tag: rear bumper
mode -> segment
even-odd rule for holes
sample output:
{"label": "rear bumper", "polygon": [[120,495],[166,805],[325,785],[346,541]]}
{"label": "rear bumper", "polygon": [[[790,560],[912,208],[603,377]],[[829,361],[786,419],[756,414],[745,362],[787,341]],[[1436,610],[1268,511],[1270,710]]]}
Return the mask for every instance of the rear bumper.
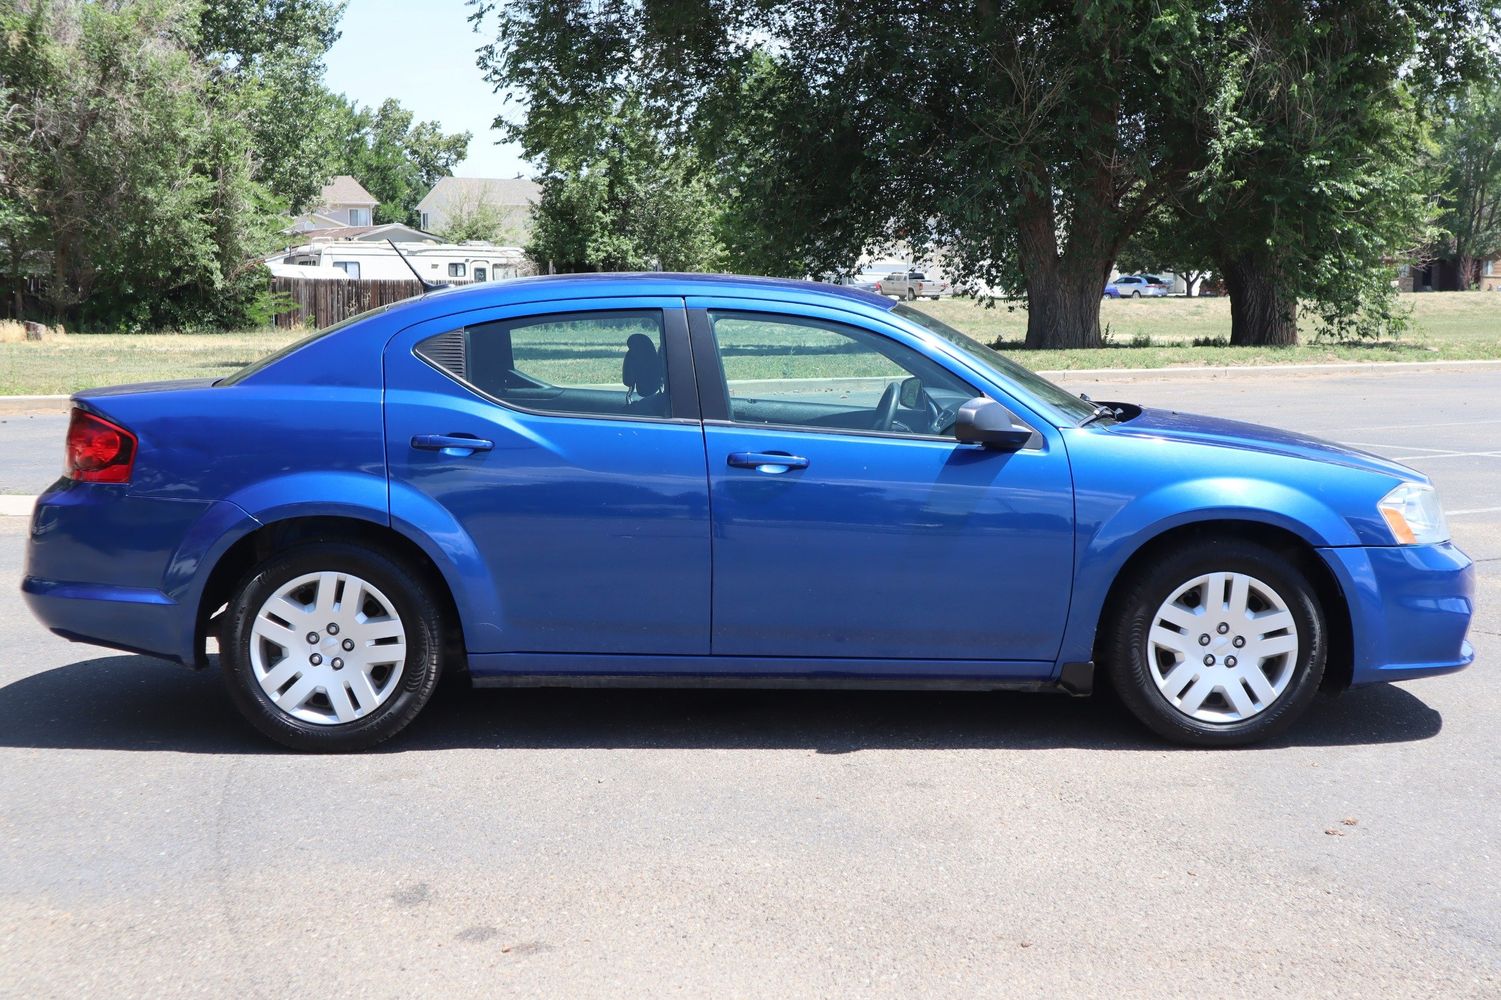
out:
{"label": "rear bumper", "polygon": [[186,662],[182,637],[184,616],[181,607],[157,590],[54,581],[28,576],[22,582],[22,591],[27,605],[40,622],[55,634],[67,639]]}
{"label": "rear bumper", "polygon": [[198,658],[197,609],[208,572],[229,544],[259,524],[232,503],[187,501],[129,496],[124,487],[68,483],[39,497],[32,519],[26,569],[21,588],[26,604],[45,627],[63,638],[194,664]]}
{"label": "rear bumper", "polygon": [[1474,659],[1473,647],[1465,638],[1473,614],[1474,572],[1472,561],[1451,543],[1423,546],[1363,547],[1321,549],[1320,554],[1337,578],[1348,602],[1354,643],[1352,685],[1397,681],[1454,672],[1468,666]]}

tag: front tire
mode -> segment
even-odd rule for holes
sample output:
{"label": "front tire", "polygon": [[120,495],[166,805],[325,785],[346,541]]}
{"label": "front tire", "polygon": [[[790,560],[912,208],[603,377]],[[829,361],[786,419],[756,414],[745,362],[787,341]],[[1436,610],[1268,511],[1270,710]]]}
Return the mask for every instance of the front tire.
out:
{"label": "front tire", "polygon": [[1132,713],[1161,737],[1184,744],[1211,747],[1243,745],[1261,741],[1285,730],[1305,711],[1315,695],[1324,672],[1327,650],[1327,620],[1303,569],[1283,555],[1259,544],[1222,538],[1203,542],[1156,560],[1127,583],[1108,628],[1103,649],[1113,686]]}
{"label": "front tire", "polygon": [[412,721],[430,699],[441,672],[442,612],[421,580],[403,563],[376,552],[337,541],[302,545],[265,560],[240,583],[227,608],[220,652],[224,679],[236,707],[263,735],[297,750],[336,752],[366,749],[398,733]]}

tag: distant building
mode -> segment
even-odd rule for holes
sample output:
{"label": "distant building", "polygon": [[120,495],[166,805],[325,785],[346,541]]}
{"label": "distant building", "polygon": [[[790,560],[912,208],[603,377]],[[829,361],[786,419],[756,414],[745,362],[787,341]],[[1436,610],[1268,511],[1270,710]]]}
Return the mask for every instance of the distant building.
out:
{"label": "distant building", "polygon": [[302,235],[319,242],[352,240],[383,243],[389,240],[400,243],[437,242],[431,234],[401,223],[373,224],[373,210],[379,203],[356,179],[348,175],[339,175],[323,188],[316,206],[296,217],[286,232],[290,235]]}
{"label": "distant building", "polygon": [[1397,267],[1395,283],[1399,291],[1410,292],[1467,290],[1473,287],[1485,291],[1501,290],[1501,253],[1473,260],[1474,271],[1468,275],[1463,275],[1457,261],[1451,258],[1439,258],[1420,264],[1404,264]]}
{"label": "distant building", "polygon": [[380,203],[356,179],[348,175],[337,175],[323,188],[316,205],[297,219],[293,227],[299,231],[340,227],[363,227],[373,225],[373,209]]}
{"label": "distant building", "polygon": [[532,213],[541,196],[541,187],[534,181],[519,177],[510,179],[442,177],[418,205],[420,228],[427,232],[442,233],[452,220],[466,213],[472,213],[485,207],[495,210],[499,217],[501,227],[500,242],[525,244],[532,227]]}

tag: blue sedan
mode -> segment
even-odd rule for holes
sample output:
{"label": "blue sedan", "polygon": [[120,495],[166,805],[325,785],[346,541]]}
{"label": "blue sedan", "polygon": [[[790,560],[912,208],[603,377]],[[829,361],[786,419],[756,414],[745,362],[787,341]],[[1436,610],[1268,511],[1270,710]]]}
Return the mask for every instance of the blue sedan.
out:
{"label": "blue sedan", "polygon": [[316,750],[362,749],[397,734],[419,714],[445,671],[485,686],[617,684],[1012,689],[1088,694],[1099,677],[1146,726],[1167,739],[1209,747],[1249,743],[1286,729],[1320,690],[1454,672],[1471,662],[1472,564],[1450,541],[1436,493],[1423,474],[1366,453],[1290,432],[1072,395],[922,312],[858,290],[768,279],[675,275],[530,278],[430,293],[324,330],[227,378],[125,386],[78,393],[67,436],[67,473],[37,500],[23,589],[32,611],[59,636],[208,667],[214,648],[232,699],[255,728],[289,747]]}

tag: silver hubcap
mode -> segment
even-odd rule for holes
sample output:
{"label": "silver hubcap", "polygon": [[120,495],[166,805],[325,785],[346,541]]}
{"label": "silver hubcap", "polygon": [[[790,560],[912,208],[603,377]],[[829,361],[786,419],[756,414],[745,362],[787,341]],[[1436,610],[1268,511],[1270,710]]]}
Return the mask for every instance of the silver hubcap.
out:
{"label": "silver hubcap", "polygon": [[1243,573],[1212,573],[1183,583],[1161,606],[1154,617],[1147,641],[1147,662],[1157,688],[1172,707],[1198,721],[1217,723],[1240,722],[1264,712],[1286,689],[1295,671],[1299,649],[1296,623],[1283,598],[1266,584]]}
{"label": "silver hubcap", "polygon": [[386,702],[397,691],[406,655],[405,630],[393,604],[377,588],[356,576],[335,572],[306,574],[287,583],[268,598],[257,613],[251,631],[250,664],[264,694],[286,714],[302,721],[322,725],[337,725],[361,719]]}

